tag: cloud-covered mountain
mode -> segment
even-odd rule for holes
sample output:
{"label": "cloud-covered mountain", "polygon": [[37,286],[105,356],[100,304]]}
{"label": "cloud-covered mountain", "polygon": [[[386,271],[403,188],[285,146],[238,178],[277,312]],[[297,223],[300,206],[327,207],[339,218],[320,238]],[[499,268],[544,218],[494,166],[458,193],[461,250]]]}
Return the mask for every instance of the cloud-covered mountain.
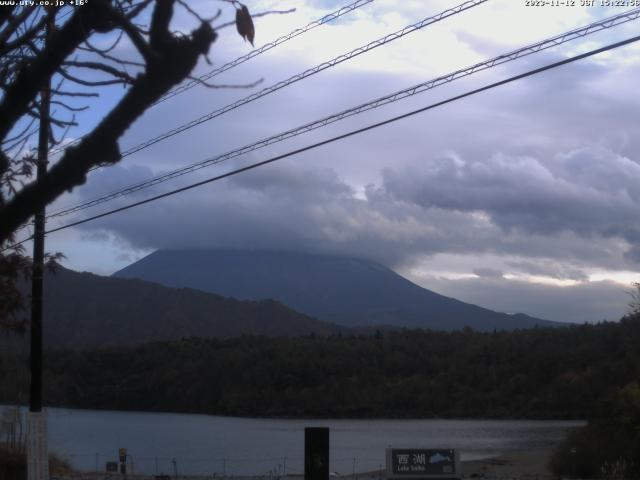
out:
{"label": "cloud-covered mountain", "polygon": [[[455,102],[258,169],[69,229],[65,235],[50,235],[46,243],[51,251],[64,251],[74,269],[110,273],[152,251],[171,248],[215,248],[284,249],[370,258],[408,276],[422,286],[501,311],[512,311],[513,304],[538,317],[580,322],[620,318],[626,305],[624,286],[640,273],[640,138],[637,119],[640,97],[627,94],[635,89],[640,67],[637,47],[628,46]],[[227,152],[562,33],[616,13],[614,8],[532,9],[512,0],[498,0],[473,8],[273,93],[142,151],[120,163],[91,173],[91,180],[58,200],[52,209],[67,207]],[[451,6],[451,2],[435,1],[373,2],[225,73],[224,83],[240,85],[264,77],[265,88]],[[635,35],[636,23],[630,22],[452,82],[409,99],[387,105],[190,174],[170,185],[162,184],[111,201],[114,208],[318,142],[542,66],[591,48]],[[153,107],[127,131],[120,142],[123,150],[256,92],[197,87]],[[260,43],[323,17],[342,4],[337,0],[304,0],[296,3],[296,13],[264,16],[255,23]],[[251,47],[236,35],[223,29],[211,57],[220,65],[246,54]],[[78,113],[82,131],[99,118],[100,108]],[[488,267],[504,274],[491,280],[491,295],[483,273]],[[195,74],[211,70],[203,61]],[[449,285],[446,291],[429,276]]]}
{"label": "cloud-covered mountain", "polygon": [[387,268],[371,261],[346,257],[287,252],[218,249],[214,250],[159,250],[114,274],[117,278],[137,278],[160,283],[172,287],[188,287],[242,299],[275,299],[294,309],[319,319],[349,326],[391,325],[389,326],[451,330],[468,326],[480,330],[528,328],[537,325],[554,325],[558,324],[520,314],[512,315],[496,312],[440,295],[416,285]]}

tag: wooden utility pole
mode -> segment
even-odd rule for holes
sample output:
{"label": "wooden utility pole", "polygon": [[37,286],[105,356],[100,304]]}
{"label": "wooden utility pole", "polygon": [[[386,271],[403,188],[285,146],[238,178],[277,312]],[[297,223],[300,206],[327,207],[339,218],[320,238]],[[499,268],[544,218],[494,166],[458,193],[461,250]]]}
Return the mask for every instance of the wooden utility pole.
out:
{"label": "wooden utility pole", "polygon": [[[34,219],[33,259],[30,339],[30,370],[31,374],[29,420],[29,431],[27,461],[28,480],[45,480],[49,479],[46,418],[43,409],[43,327],[42,323],[43,313],[43,290],[45,211],[44,204],[36,213]],[[46,173],[48,161],[50,122],[50,109],[51,83],[49,78],[40,95],[39,116],[40,114],[37,166],[37,181],[42,181]],[[55,15],[51,14],[51,18],[46,27],[45,47],[49,37],[55,27]],[[47,14],[53,13],[47,8]]]}

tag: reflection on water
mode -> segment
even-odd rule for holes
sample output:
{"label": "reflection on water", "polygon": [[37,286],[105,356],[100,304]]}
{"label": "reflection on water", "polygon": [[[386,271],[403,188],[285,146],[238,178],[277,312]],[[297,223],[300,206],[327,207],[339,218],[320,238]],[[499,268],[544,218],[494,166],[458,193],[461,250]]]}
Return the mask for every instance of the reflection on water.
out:
{"label": "reflection on water", "polygon": [[214,473],[231,475],[281,473],[302,473],[304,461],[304,426],[325,426],[330,428],[330,469],[341,474],[374,470],[384,466],[384,452],[387,447],[457,448],[461,450],[463,460],[480,458],[506,451],[551,446],[559,441],[567,430],[583,423],[572,421],[420,420],[304,420],[239,418],[184,414],[96,411],[51,408],[49,412],[49,449],[72,461],[75,469],[104,471],[106,461],[117,461],[119,447],[127,448],[136,473],[172,473],[209,475]]}

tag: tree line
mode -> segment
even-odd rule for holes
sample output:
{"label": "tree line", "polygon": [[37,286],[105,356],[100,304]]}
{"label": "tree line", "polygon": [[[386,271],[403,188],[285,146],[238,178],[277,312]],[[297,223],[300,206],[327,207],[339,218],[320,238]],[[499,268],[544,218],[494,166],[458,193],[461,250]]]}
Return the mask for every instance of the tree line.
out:
{"label": "tree line", "polygon": [[[450,332],[411,330],[370,335],[284,338],[248,336],[225,340],[194,338],[124,347],[80,351],[60,350],[47,352],[45,359],[45,401],[48,405],[84,408],[182,412],[248,416],[315,417],[353,417],[586,418],[596,415],[603,399],[640,377],[640,316],[634,315],[616,323],[485,333],[469,330]],[[26,375],[18,375],[16,353],[0,353],[0,384],[6,387],[0,393],[1,402],[17,402],[27,388]]]}

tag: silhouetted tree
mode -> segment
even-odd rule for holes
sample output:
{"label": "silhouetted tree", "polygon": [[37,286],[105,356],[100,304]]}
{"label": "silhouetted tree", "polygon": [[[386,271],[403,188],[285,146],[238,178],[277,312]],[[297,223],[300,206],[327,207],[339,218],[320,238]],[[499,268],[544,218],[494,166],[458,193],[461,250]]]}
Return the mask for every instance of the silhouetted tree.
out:
{"label": "silhouetted tree", "polygon": [[[204,18],[190,7],[187,0],[91,0],[78,7],[65,6],[55,7],[9,5],[0,7],[0,322],[12,324],[23,302],[16,284],[20,276],[28,273],[29,266],[22,249],[11,247],[16,231],[40,209],[64,193],[84,183],[88,172],[95,167],[113,165],[121,159],[118,141],[125,131],[152,105],[172,88],[188,77],[201,57],[206,57],[217,35],[212,24],[220,15],[220,11],[212,18]],[[35,161],[29,142],[38,131],[40,92],[50,84],[52,112],[49,116],[48,147],[59,145],[67,130],[76,124],[75,113],[89,107],[83,103],[99,95],[99,88],[122,84],[123,92],[101,121],[79,140],[64,150],[42,179],[31,178]],[[243,38],[253,41],[253,24],[247,8],[236,0],[218,0],[234,7],[236,28]],[[187,34],[172,31],[172,21],[176,8],[183,8],[195,21],[195,27]],[[130,58],[118,53],[117,46],[129,42],[136,54]]]}

